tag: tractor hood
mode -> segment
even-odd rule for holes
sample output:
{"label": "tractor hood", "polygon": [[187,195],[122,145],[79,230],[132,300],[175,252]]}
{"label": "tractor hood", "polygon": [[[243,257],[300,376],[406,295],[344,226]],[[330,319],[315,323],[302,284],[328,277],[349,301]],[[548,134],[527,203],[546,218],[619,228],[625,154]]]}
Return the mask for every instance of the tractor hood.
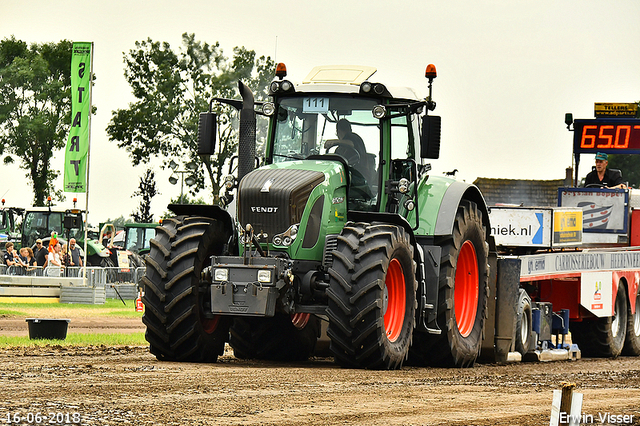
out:
{"label": "tractor hood", "polygon": [[[296,161],[283,162],[265,166],[248,173],[240,182],[238,193],[238,218],[241,226],[252,225],[257,234],[267,234],[266,237],[270,242],[273,235],[284,233],[292,225],[301,223],[308,205],[310,196],[315,188],[320,186],[319,190],[320,194],[332,194],[335,189],[346,184],[344,168],[340,163],[334,161],[320,160],[302,160]],[[318,193],[311,202],[318,198]]]}

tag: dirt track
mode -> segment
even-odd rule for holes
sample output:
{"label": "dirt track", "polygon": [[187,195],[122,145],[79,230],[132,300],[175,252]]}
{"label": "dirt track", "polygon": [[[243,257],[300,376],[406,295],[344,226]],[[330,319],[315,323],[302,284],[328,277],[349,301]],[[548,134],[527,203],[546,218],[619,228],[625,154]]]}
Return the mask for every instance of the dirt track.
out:
{"label": "dirt track", "polygon": [[[621,358],[616,360],[588,359],[572,362],[477,366],[471,369],[461,370],[406,367],[399,371],[367,371],[340,369],[328,358],[317,358],[301,364],[291,365],[236,360],[229,350],[217,363],[207,365],[159,362],[143,347],[116,347],[65,348],[60,346],[35,349],[0,349],[0,424],[6,423],[8,414],[41,413],[48,416],[52,413],[78,413],[82,424],[99,425],[464,425],[548,425],[553,389],[558,389],[562,381],[572,381],[584,395],[583,414],[593,415],[593,424],[603,424],[598,416],[608,414],[633,416],[633,421],[625,424],[640,425],[640,358]],[[139,324],[123,319],[117,329],[139,330]],[[91,332],[107,332],[98,324],[85,324]],[[0,319],[0,334],[6,330]]]}

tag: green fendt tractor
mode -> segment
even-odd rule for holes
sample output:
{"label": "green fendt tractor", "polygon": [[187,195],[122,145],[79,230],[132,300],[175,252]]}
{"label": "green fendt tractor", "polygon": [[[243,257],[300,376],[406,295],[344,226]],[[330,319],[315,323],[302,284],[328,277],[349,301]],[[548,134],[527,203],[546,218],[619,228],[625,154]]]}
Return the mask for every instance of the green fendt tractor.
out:
{"label": "green fendt tractor", "polygon": [[[480,351],[488,298],[489,258],[488,211],[477,187],[448,177],[430,175],[426,160],[439,157],[440,117],[427,114],[436,108],[431,96],[435,67],[427,66],[429,96],[422,100],[410,89],[388,87],[370,79],[377,69],[368,67],[315,67],[300,85],[287,80],[284,64],[279,64],[270,87],[270,102],[256,102],[249,88],[239,82],[242,101],[216,98],[210,102],[234,106],[240,112],[238,176],[226,178],[225,202],[237,196],[237,214],[235,219],[221,206],[169,205],[176,217],[165,220],[152,241],[144,284],[146,337],[152,353],[160,360],[215,362],[228,340],[236,357],[278,360],[302,360],[312,355],[322,329],[330,341],[330,350],[338,364],[348,367],[379,369],[399,369],[406,360],[418,365],[472,366]],[[198,139],[200,155],[214,154],[217,116],[211,112],[201,114]],[[265,156],[257,168],[255,154],[256,114],[266,115],[270,121]]]}

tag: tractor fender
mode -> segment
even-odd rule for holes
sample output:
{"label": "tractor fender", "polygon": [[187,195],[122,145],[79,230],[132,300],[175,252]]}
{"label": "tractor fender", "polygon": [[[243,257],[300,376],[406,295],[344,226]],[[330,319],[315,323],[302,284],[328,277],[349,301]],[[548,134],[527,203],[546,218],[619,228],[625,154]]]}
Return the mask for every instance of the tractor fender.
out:
{"label": "tractor fender", "polygon": [[215,219],[224,224],[224,229],[230,230],[232,236],[229,242],[229,248],[230,252],[237,252],[237,234],[236,223],[229,212],[217,205],[176,204],[169,204],[167,208],[178,216],[184,215],[189,216],[200,216]]}
{"label": "tractor fender", "polygon": [[428,235],[437,236],[452,235],[456,213],[462,199],[473,201],[482,213],[482,221],[487,230],[490,230],[487,205],[480,191],[475,185],[449,178],[437,176],[431,176],[419,182],[417,201],[418,205],[419,219],[418,227],[415,232],[416,235]]}

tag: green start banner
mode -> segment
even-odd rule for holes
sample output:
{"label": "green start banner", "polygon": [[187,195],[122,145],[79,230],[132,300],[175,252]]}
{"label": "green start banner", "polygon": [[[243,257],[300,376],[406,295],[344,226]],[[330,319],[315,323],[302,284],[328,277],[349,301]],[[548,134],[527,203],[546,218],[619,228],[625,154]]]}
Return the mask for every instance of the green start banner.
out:
{"label": "green start banner", "polygon": [[90,137],[89,133],[89,116],[91,109],[91,99],[90,94],[91,86],[92,42],[74,42],[72,50],[71,67],[72,122],[66,147],[65,154],[64,179],[64,192],[87,192],[87,167]]}

